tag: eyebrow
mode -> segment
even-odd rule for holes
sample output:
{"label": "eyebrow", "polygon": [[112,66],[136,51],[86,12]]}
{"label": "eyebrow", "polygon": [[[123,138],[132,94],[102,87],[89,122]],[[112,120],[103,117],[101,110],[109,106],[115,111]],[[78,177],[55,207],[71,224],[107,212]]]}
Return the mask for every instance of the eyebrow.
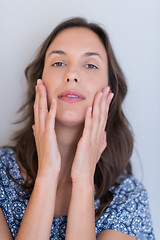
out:
{"label": "eyebrow", "polygon": [[[84,57],[89,56],[96,56],[100,57],[101,60],[103,60],[102,56],[98,53],[96,52],[87,52],[83,54]],[[64,51],[60,50],[53,50],[48,54],[48,58],[49,57],[53,54],[67,55]]]}
{"label": "eyebrow", "polygon": [[83,55],[86,56],[97,56],[101,58],[102,61],[102,57],[99,53],[95,52],[87,52]]}
{"label": "eyebrow", "polygon": [[59,50],[55,50],[51,51],[48,55],[48,57],[53,54],[56,54],[65,55],[67,54],[63,51]]}

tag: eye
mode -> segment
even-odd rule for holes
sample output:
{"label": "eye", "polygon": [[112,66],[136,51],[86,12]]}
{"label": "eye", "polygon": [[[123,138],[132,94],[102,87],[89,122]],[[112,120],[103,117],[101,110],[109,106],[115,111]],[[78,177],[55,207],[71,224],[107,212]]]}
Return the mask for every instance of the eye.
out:
{"label": "eye", "polygon": [[98,69],[95,65],[91,64],[86,64],[85,67],[91,69]]}
{"label": "eye", "polygon": [[55,63],[50,66],[58,67],[62,67],[65,66],[65,63],[59,62],[55,62]]}

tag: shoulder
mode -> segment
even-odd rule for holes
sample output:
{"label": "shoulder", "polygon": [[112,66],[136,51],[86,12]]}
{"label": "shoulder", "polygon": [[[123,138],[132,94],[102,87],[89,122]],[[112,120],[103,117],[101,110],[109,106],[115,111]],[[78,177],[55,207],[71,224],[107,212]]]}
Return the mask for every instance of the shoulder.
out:
{"label": "shoulder", "polygon": [[135,199],[135,202],[139,202],[139,201],[144,204],[147,204],[148,202],[148,196],[147,191],[143,184],[139,181],[133,176],[129,175],[121,175],[118,180],[119,185],[111,187],[110,190],[112,193],[114,197],[114,201],[113,202],[119,205],[119,204],[122,205],[122,203],[126,203],[127,200],[132,201],[130,200]]}
{"label": "shoulder", "polygon": [[9,175],[10,174],[16,180],[22,180],[21,173],[18,165],[15,158],[15,154],[13,150],[14,149],[8,148],[0,148],[0,185],[6,186],[10,184],[12,181],[12,180]]}
{"label": "shoulder", "polygon": [[150,239],[154,239],[152,225],[150,212],[149,205],[149,201],[147,192],[143,184],[137,180],[134,176],[126,175],[121,175],[118,180],[119,185],[111,187],[110,190],[113,195],[113,200],[108,207],[105,213],[100,218],[97,223],[99,222],[99,224],[102,228],[101,230],[111,229],[120,231],[133,236],[138,236],[143,234]]}
{"label": "shoulder", "polygon": [[16,161],[14,151],[11,149],[1,148],[0,151],[0,202],[1,216],[3,212],[3,214],[6,220],[12,234],[14,238],[15,237],[17,233],[28,202],[27,200],[23,200],[18,196],[22,196],[21,186],[20,186],[16,183],[22,183],[23,181],[19,167]]}
{"label": "shoulder", "polygon": [[2,148],[0,150],[0,177],[1,181],[3,179],[6,174],[7,176],[7,170],[9,169],[13,169],[15,161],[14,153],[12,149]]}
{"label": "shoulder", "polygon": [[14,155],[14,151],[10,148],[0,148],[0,167],[4,167],[8,165],[9,163],[13,163],[15,158]]}

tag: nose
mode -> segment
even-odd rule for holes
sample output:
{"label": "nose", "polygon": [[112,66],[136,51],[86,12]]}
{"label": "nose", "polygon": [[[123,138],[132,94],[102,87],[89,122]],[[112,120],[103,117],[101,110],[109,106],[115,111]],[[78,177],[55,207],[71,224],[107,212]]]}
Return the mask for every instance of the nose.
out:
{"label": "nose", "polygon": [[72,68],[73,69],[68,69],[68,70],[65,75],[64,81],[66,82],[64,83],[79,83],[80,81],[80,77],[77,70]]}

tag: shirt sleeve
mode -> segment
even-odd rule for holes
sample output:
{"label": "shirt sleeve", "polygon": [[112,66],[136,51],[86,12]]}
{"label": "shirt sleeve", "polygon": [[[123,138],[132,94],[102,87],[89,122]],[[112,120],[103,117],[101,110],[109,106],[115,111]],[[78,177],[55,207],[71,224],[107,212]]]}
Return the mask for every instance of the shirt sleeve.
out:
{"label": "shirt sleeve", "polygon": [[113,193],[114,197],[113,200],[103,215],[98,221],[98,225],[101,228],[100,231],[108,229],[120,231],[127,234],[138,237],[136,239],[151,239],[149,240],[155,239],[153,232],[151,217],[149,206],[148,194],[146,190],[143,185],[136,180],[132,175],[123,181],[120,185],[114,189]]}

